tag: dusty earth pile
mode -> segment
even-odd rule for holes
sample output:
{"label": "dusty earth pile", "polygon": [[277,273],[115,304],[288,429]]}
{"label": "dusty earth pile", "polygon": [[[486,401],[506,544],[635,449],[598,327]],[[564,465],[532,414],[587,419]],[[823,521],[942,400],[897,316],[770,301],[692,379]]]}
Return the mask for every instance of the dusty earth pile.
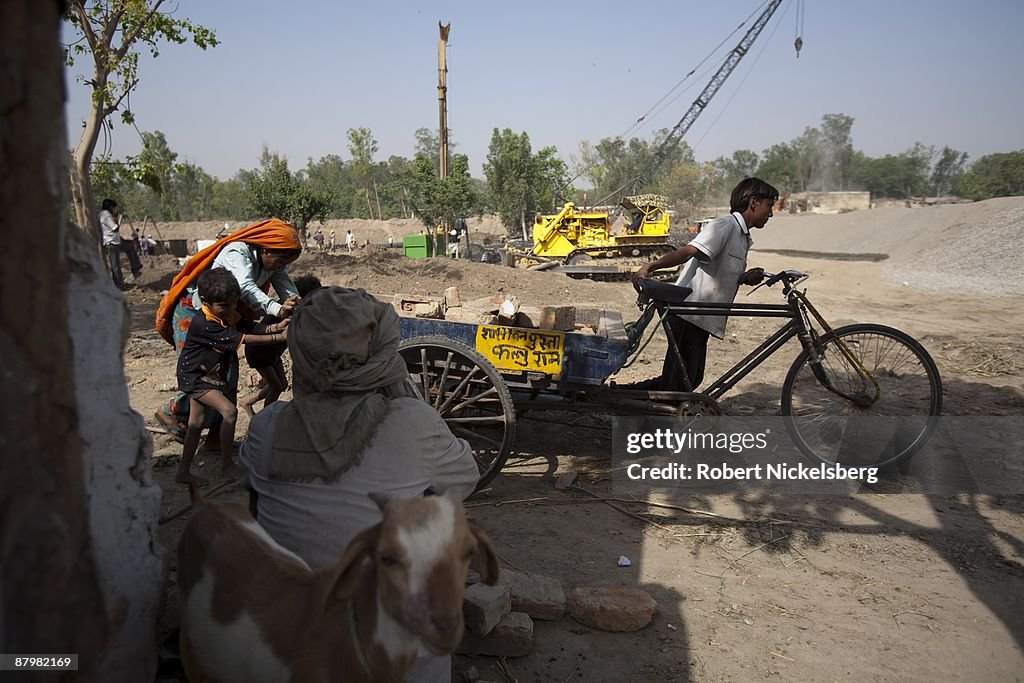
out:
{"label": "dusty earth pile", "polygon": [[881,263],[883,272],[891,281],[928,291],[1007,297],[1024,295],[1024,284],[1017,275],[1024,269],[1024,252],[1016,242],[1024,225],[1024,197],[1006,197],[974,203],[917,208],[884,208],[833,215],[783,215],[773,218],[765,230],[754,233],[754,250],[777,250],[829,254],[883,254],[889,257]]}

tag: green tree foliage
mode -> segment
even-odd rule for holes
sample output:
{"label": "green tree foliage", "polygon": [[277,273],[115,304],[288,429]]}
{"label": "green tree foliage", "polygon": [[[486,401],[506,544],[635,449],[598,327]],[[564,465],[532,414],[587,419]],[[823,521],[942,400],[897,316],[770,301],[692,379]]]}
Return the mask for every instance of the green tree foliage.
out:
{"label": "green tree foliage", "polygon": [[799,187],[799,181],[797,157],[799,151],[793,146],[786,143],[778,143],[763,151],[760,164],[755,175],[766,180],[783,191],[792,191]]}
{"label": "green tree foliage", "polygon": [[214,184],[211,211],[211,217],[223,219],[246,220],[256,215],[251,206],[249,196],[246,190],[246,181],[247,175],[243,172],[239,172],[235,177],[226,181],[218,181]]}
{"label": "green tree foliage", "polygon": [[534,176],[533,157],[529,137],[526,132],[516,133],[507,128],[501,131],[496,128],[492,130],[492,136],[487,157],[483,169],[495,209],[507,230],[514,234],[525,222],[525,214],[535,207],[533,193]]}
{"label": "green tree foliage", "polygon": [[309,221],[316,219],[323,224],[331,207],[330,197],[325,193],[311,189],[301,172],[293,174],[288,167],[287,160],[264,148],[261,157],[261,168],[248,174],[246,180],[246,189],[254,212],[261,217],[268,218],[274,217],[282,219],[292,224],[303,233]]}
{"label": "green tree foliage", "polygon": [[217,217],[214,212],[214,192],[218,181],[197,165],[187,161],[175,166],[172,181],[172,192],[175,203],[175,211],[177,215],[183,218],[187,217],[192,220],[207,220]]}
{"label": "green tree foliage", "polygon": [[160,12],[165,0],[70,0],[65,14],[73,39],[65,48],[66,65],[73,68],[79,59],[89,58],[90,75],[77,75],[76,80],[91,89],[91,106],[78,143],[73,153],[70,182],[73,202],[79,226],[92,232],[99,246],[100,236],[91,181],[90,168],[100,132],[104,126],[111,127],[110,116],[119,109],[124,123],[132,123],[134,118],[130,109],[120,107],[139,82],[139,49],[146,49],[152,57],[158,56],[161,43],[181,44],[190,41],[203,50],[219,44],[213,31],[179,16],[173,11]]}
{"label": "green tree foliage", "polygon": [[859,185],[877,197],[909,198],[926,194],[928,190],[930,161],[933,153],[932,149],[917,142],[912,148],[898,155],[887,155],[881,158],[871,158],[865,157],[858,162],[853,178]]}
{"label": "green tree foliage", "polygon": [[329,218],[347,218],[353,216],[353,207],[357,199],[361,202],[365,213],[365,198],[357,184],[350,164],[346,163],[339,155],[328,154],[315,163],[312,159],[308,159],[305,173],[310,189],[328,196],[330,203]]}
{"label": "green tree foliage", "polygon": [[177,154],[169,148],[165,135],[159,131],[142,133],[143,148],[137,159],[137,180],[154,191],[159,198],[159,214],[166,220],[180,220],[181,216],[174,194],[172,186],[176,165]]}
{"label": "green tree foliage", "polygon": [[930,193],[934,196],[944,196],[950,193],[956,185],[963,173],[968,156],[966,152],[959,152],[947,146],[944,146],[932,168],[930,179]]}
{"label": "green tree foliage", "polygon": [[448,177],[442,180],[439,176],[439,169],[433,165],[432,159],[423,154],[418,154],[407,171],[402,184],[408,191],[408,200],[413,213],[429,228],[443,223],[451,226],[456,218],[469,215],[475,200],[468,168],[469,164],[467,155],[456,154],[450,157]]}
{"label": "green tree foliage", "polygon": [[[574,159],[577,173],[587,179],[594,188],[594,203],[617,203],[620,197],[635,191],[661,191],[676,164],[694,162],[692,150],[686,142],[682,142],[671,149],[657,168],[652,168],[653,156],[670,132],[667,128],[656,132],[651,141],[638,138],[603,138],[595,146],[584,140],[579,145],[578,156]],[[647,180],[642,187],[634,188],[639,179]]]}
{"label": "green tree foliage", "polygon": [[822,157],[822,185],[825,191],[842,191],[850,189],[853,151],[851,131],[854,121],[853,117],[841,114],[825,114],[822,119],[821,129]]}
{"label": "green tree foliage", "polygon": [[735,150],[731,157],[721,157],[711,162],[715,172],[715,182],[711,185],[719,202],[722,197],[727,197],[733,187],[746,177],[754,176],[758,170],[760,159],[757,153],[747,149]]}
{"label": "green tree foliage", "polygon": [[539,211],[551,210],[556,202],[556,195],[568,182],[567,166],[557,156],[557,150],[552,147],[543,148],[534,155],[527,132],[517,133],[507,128],[502,131],[494,128],[486,161],[483,168],[489,191],[491,203],[509,232],[515,235],[525,224],[527,215]]}
{"label": "green tree foliage", "polygon": [[677,212],[674,221],[681,223],[689,223],[699,218],[700,209],[712,191],[720,182],[716,167],[713,163],[679,163],[672,168],[661,189]]}
{"label": "green tree foliage", "polygon": [[965,173],[960,177],[957,187],[960,195],[973,200],[982,200],[996,197],[1024,195],[1024,149],[1012,152],[992,154],[982,157]]}
{"label": "green tree foliage", "polygon": [[412,162],[401,156],[392,155],[388,160],[384,173],[386,179],[382,186],[382,191],[386,199],[385,215],[389,217],[396,217],[406,218],[412,216],[412,208],[409,201],[409,192],[405,181],[412,168]]}
{"label": "green tree foliage", "polygon": [[[352,156],[352,174],[361,191],[361,202],[354,202],[352,210],[356,216],[374,218],[373,206],[370,186],[373,170],[373,158],[378,150],[378,145],[370,129],[366,128],[348,129],[346,134],[349,140],[348,147],[349,151]],[[367,213],[362,213],[365,207]]]}
{"label": "green tree foliage", "polygon": [[104,157],[93,163],[91,171],[91,183],[98,197],[116,199],[124,212],[130,215],[133,221],[141,221],[148,217],[158,221],[191,220],[206,220],[218,218],[239,219],[248,217],[250,212],[237,180],[222,182],[210,175],[198,165],[187,161],[178,163],[178,154],[171,149],[162,131],[141,132],[144,147],[138,155],[119,161]]}

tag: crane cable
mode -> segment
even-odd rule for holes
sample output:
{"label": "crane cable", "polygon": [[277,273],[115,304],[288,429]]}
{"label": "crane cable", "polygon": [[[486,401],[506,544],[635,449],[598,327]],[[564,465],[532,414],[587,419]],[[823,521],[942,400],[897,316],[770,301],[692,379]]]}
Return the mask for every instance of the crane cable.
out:
{"label": "crane cable", "polygon": [[[640,130],[652,119],[656,117],[669,106],[697,83],[693,82],[666,102],[669,97],[706,62],[726,44],[735,34],[749,22],[752,17],[759,13],[770,0],[764,0],[751,14],[738,24],[734,30],[729,34],[699,62],[629,127],[616,137],[624,139],[627,135]],[[554,195],[557,200],[572,183],[588,172],[595,164],[577,166],[578,172],[570,179],[555,191]],[[705,75],[713,69],[717,69],[728,56],[728,54],[720,60],[714,63],[702,72],[700,76]],[[652,111],[659,107],[662,103],[666,104],[652,114]]]}
{"label": "crane cable", "polygon": [[[733,100],[740,91],[744,83],[756,67],[767,46],[770,44],[775,33],[782,22],[792,3],[787,3],[779,20],[768,35],[766,40],[762,43],[761,48],[748,69],[731,95],[725,105],[701,136],[690,148],[695,151],[696,149],[714,127],[725,112],[728,111]],[[803,0],[797,0],[798,3]]]}
{"label": "crane cable", "polygon": [[[787,3],[779,20],[774,25],[753,61],[738,85],[730,96],[726,104],[711,123],[697,142],[691,145],[691,149],[695,151],[702,141],[714,127],[725,112],[728,111],[732,101],[740,91],[744,83],[756,67],[767,46],[771,43],[773,37],[789,9],[792,3]],[[620,192],[626,187],[632,183],[634,179],[632,179],[600,201],[603,203]],[[803,0],[797,0],[799,3]]]}
{"label": "crane cable", "polygon": [[[680,80],[674,85],[630,126],[618,137],[623,138],[627,135],[644,127],[649,117],[654,118],[663,111],[665,107],[652,114],[654,110],[664,103],[669,97],[706,62],[725,45],[728,41],[756,15],[761,12],[769,0],[765,0],[729,34]],[[669,102],[665,106],[670,105],[680,96],[697,83],[692,83],[680,92]],[[720,64],[716,62],[705,73]]]}
{"label": "crane cable", "polygon": [[804,26],[804,15],[805,9],[804,0],[798,0],[797,2],[796,23],[794,45],[796,52],[796,57],[798,58],[803,45],[802,37]]}

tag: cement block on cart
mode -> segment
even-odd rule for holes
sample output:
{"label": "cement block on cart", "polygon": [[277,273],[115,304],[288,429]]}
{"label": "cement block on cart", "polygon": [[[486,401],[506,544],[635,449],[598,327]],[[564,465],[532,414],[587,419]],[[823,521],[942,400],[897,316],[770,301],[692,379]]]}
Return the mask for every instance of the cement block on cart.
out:
{"label": "cement block on cart", "polygon": [[[429,306],[430,311],[438,310],[442,314],[444,309],[442,302],[439,298],[421,295],[407,294],[395,294],[392,300],[393,305],[400,316],[411,317],[433,317],[422,315],[417,316],[417,306],[424,305]],[[426,312],[428,308],[422,308],[421,311]]]}
{"label": "cement block on cart", "polygon": [[536,328],[541,315],[541,309],[536,307],[526,306],[520,306],[519,310],[516,315],[514,321],[514,326],[525,328]]}
{"label": "cement block on cart", "polygon": [[545,306],[540,309],[540,316],[537,322],[537,327],[544,330],[563,331],[572,331],[576,323],[576,306]]}
{"label": "cement block on cart", "polygon": [[453,286],[445,289],[444,298],[445,304],[447,308],[460,307],[462,304],[460,294],[458,288]]}

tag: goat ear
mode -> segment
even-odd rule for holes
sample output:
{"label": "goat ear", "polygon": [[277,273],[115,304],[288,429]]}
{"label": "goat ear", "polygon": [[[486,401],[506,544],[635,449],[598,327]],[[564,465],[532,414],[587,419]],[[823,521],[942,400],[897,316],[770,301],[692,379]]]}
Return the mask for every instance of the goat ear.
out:
{"label": "goat ear", "polygon": [[346,549],[342,557],[335,567],[335,577],[331,591],[331,595],[338,599],[345,599],[351,596],[358,586],[361,567],[364,559],[371,556],[378,539],[381,525],[378,524],[364,530],[355,536]]}
{"label": "goat ear", "polygon": [[479,565],[481,580],[484,584],[493,585],[497,583],[499,576],[499,570],[497,554],[490,539],[482,529],[470,523],[469,527],[471,532],[478,542],[477,553],[480,560]]}

